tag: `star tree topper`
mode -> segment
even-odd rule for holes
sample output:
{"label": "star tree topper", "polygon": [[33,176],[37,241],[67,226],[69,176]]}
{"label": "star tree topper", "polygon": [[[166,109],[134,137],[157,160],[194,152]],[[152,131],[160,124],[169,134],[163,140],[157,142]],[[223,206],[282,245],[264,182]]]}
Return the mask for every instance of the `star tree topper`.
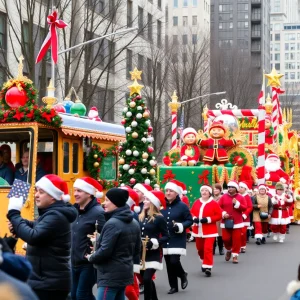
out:
{"label": "star tree topper", "polygon": [[131,80],[134,80],[133,84],[127,87],[130,89],[130,96],[136,93],[136,94],[140,95],[140,93],[141,89],[145,86],[139,84],[137,81],[137,80],[141,80],[141,77],[142,71],[140,71],[135,67],[133,71],[130,72],[131,76]]}
{"label": "star tree topper", "polygon": [[276,69],[274,67],[271,72],[272,73],[266,74],[264,75],[268,78],[268,82],[267,86],[278,87],[282,86],[281,85],[280,80],[280,78],[284,76],[283,74],[277,73]]}

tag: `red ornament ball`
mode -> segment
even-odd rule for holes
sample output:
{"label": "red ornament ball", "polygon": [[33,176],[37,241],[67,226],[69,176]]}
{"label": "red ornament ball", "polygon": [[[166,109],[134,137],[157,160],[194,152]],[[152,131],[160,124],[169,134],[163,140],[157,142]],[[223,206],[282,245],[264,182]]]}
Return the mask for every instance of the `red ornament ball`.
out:
{"label": "red ornament ball", "polygon": [[136,183],[136,179],[132,178],[130,180],[130,184],[135,184]]}
{"label": "red ornament ball", "polygon": [[148,152],[151,153],[154,151],[154,148],[150,146],[148,148]]}
{"label": "red ornament ball", "polygon": [[149,126],[148,128],[148,132],[152,132],[153,131],[153,127]]}
{"label": "red ornament ball", "polygon": [[124,119],[123,120],[122,118],[121,123],[123,126],[126,122],[126,120]]}
{"label": "red ornament ball", "polygon": [[26,92],[23,90],[19,91],[19,90],[16,86],[9,88],[7,92],[6,91],[5,99],[6,103],[12,108],[17,108],[21,106],[24,106],[28,100],[28,98]]}
{"label": "red ornament ball", "polygon": [[60,103],[55,105],[54,104],[53,108],[56,112],[61,113],[66,113],[65,107],[61,104]]}
{"label": "red ornament ball", "polygon": [[137,97],[136,95],[136,99],[139,100],[142,98],[139,94]]}

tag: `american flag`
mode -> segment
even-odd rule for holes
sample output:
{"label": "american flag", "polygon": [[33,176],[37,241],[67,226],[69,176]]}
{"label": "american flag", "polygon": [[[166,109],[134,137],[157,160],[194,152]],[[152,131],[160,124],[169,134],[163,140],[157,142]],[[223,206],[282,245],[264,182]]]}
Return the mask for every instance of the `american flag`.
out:
{"label": "american flag", "polygon": [[30,188],[30,184],[28,184],[28,183],[18,179],[15,179],[12,186],[10,191],[8,195],[7,196],[8,198],[15,197],[19,197],[23,196],[24,202],[25,202],[28,196]]}

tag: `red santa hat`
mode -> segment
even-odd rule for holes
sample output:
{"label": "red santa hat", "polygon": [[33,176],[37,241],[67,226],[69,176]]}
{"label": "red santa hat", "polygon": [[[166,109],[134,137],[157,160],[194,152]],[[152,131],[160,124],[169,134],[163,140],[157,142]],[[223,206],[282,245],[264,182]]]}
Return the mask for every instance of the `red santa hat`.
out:
{"label": "red santa hat", "polygon": [[129,190],[128,188],[129,195],[128,199],[126,203],[131,209],[131,210],[136,212],[137,213],[141,212],[140,211],[139,202],[139,194],[138,196],[137,192],[130,188]]}
{"label": "red santa hat", "polygon": [[43,177],[37,182],[36,181],[35,187],[42,189],[44,191],[51,196],[56,200],[62,200],[66,202],[70,201],[70,196],[68,193],[68,188],[67,183],[58,176],[54,174],[48,174],[50,175],[46,175]]}
{"label": "red santa hat", "polygon": [[134,185],[133,189],[140,191],[144,196],[148,191],[152,191],[153,190],[151,186],[147,184],[141,183],[136,183],[138,184]]}
{"label": "red santa hat", "polygon": [[211,195],[212,193],[212,187],[208,185],[202,185],[200,189],[200,193],[201,193],[203,189],[207,189]]}
{"label": "red santa hat", "polygon": [[98,111],[97,107],[94,106],[90,108],[90,111],[93,111],[98,112]]}
{"label": "red santa hat", "polygon": [[261,189],[265,189],[267,192],[267,188],[265,184],[261,184],[258,186],[258,190]]}
{"label": "red santa hat", "polygon": [[214,128],[219,128],[223,130],[225,132],[226,132],[225,125],[224,127],[223,121],[216,121],[218,122],[213,122],[209,129],[209,131]]}
{"label": "red santa hat", "polygon": [[159,209],[160,209],[162,205],[164,209],[166,209],[166,205],[165,196],[163,192],[159,191],[153,191],[155,190],[151,191],[150,191],[145,194],[145,197],[149,199],[151,203]]}
{"label": "red santa hat", "polygon": [[239,184],[240,189],[241,188],[245,188],[247,191],[251,188],[247,185],[249,184],[245,181],[241,181]]}
{"label": "red santa hat", "polygon": [[270,115],[266,115],[265,118],[265,120],[267,120],[271,121],[271,116]]}
{"label": "red santa hat", "polygon": [[271,159],[274,158],[279,159],[279,156],[277,154],[273,153],[269,154],[267,157],[267,159]]}
{"label": "red santa hat", "polygon": [[196,130],[193,128],[188,127],[190,128],[185,128],[182,132],[182,139],[188,134],[194,134],[196,137],[197,133]]}
{"label": "red santa hat", "polygon": [[181,182],[180,182],[177,180],[172,180],[170,181],[166,184],[164,189],[166,190],[169,189],[175,192],[180,195],[182,194],[183,190],[181,186]]}
{"label": "red santa hat", "polygon": [[103,188],[101,184],[96,180],[94,178],[88,177],[81,177],[83,178],[76,179],[76,180],[73,186],[75,188],[77,188],[87,193],[96,197],[97,198],[102,198],[103,196]]}
{"label": "red santa hat", "polygon": [[232,180],[227,183],[227,187],[232,187],[236,188],[237,191],[239,189],[239,185],[237,181],[233,180]]}

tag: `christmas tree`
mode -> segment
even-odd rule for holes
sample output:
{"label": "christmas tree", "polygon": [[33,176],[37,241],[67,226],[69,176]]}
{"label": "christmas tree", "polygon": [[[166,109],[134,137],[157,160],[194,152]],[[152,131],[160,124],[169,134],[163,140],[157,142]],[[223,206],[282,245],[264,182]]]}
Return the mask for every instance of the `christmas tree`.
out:
{"label": "christmas tree", "polygon": [[145,183],[154,187],[157,183],[156,172],[156,167],[157,163],[154,156],[154,150],[152,146],[153,138],[151,133],[153,129],[151,125],[150,117],[150,113],[145,104],[145,100],[141,97],[140,92],[143,86],[139,84],[137,80],[141,80],[141,75],[142,71],[138,71],[136,67],[132,72],[130,72],[133,83],[129,88],[130,90],[130,95],[126,102],[126,106],[123,111],[123,118],[121,122],[124,125],[126,133],[126,142],[120,144],[119,153],[119,183],[132,186],[138,183]]}

